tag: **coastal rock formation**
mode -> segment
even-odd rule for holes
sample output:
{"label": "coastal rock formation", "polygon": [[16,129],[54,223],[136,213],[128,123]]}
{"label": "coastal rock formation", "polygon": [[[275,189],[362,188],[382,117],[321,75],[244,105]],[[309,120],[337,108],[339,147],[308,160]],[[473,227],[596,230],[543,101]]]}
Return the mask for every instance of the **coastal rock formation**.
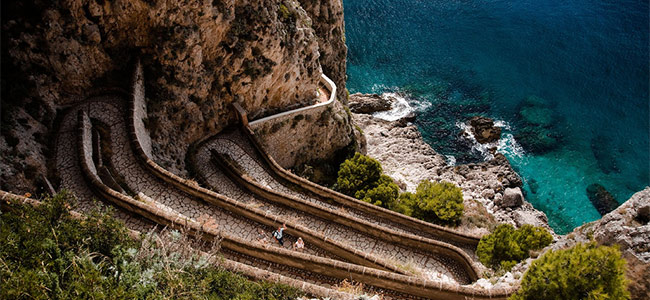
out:
{"label": "coastal rock formation", "polygon": [[346,65],[347,47],[345,44],[344,22],[342,1],[320,0],[298,0],[311,19],[311,25],[315,32],[318,42],[320,55],[319,59],[323,72],[332,79],[338,88],[336,97],[343,103],[347,104],[346,75]]}
{"label": "coastal rock formation", "polygon": [[355,113],[370,114],[375,112],[382,111],[390,110],[393,102],[390,97],[383,97],[379,95],[375,94],[366,94],[356,93],[351,95],[348,104],[351,111]]}
{"label": "coastal rock formation", "polygon": [[524,201],[521,206],[515,207],[503,208],[494,204],[503,200],[506,189],[511,188],[517,188],[521,186],[521,180],[503,155],[497,153],[494,159],[482,163],[459,165],[448,164],[445,157],[435,152],[428,144],[424,142],[416,126],[400,126],[399,122],[389,122],[364,114],[353,114],[354,121],[364,132],[367,142],[367,154],[381,162],[384,172],[393,178],[403,190],[413,192],[421,180],[427,180],[452,182],[462,188],[466,210],[464,218],[461,222],[461,230],[476,233],[487,233],[489,227],[498,222],[506,222],[514,225],[531,224],[548,228],[547,219],[544,213],[535,209],[530,203]]}
{"label": "coastal rock formation", "polygon": [[495,204],[499,206],[504,208],[517,207],[521,206],[523,203],[523,195],[521,189],[518,187],[514,188],[506,188],[503,194],[502,198],[495,200]]}
{"label": "coastal rock formation", "polygon": [[471,131],[478,142],[482,144],[495,142],[500,138],[501,132],[501,128],[494,126],[494,121],[489,118],[478,116],[476,116],[471,118],[468,122],[471,127]]}
{"label": "coastal rock formation", "polygon": [[589,223],[577,228],[571,233],[565,236],[552,247],[558,249],[569,247],[579,242],[587,242],[592,238],[600,244],[609,245],[619,245],[623,257],[627,262],[627,276],[629,280],[629,290],[632,295],[632,299],[645,299],[650,288],[650,250],[648,242],[650,238],[650,194],[650,187],[635,194],[623,204],[597,221]]}
{"label": "coastal rock formation", "polygon": [[248,111],[250,119],[314,102],[322,66],[339,86],[340,95],[344,95],[345,53],[341,2],[333,1],[305,1],[305,8],[297,1],[266,0],[252,2],[245,0],[227,1],[189,0],[178,2],[127,0],[103,1],[87,0],[11,2],[3,5],[2,32],[2,73],[12,75],[2,77],[2,135],[0,139],[2,188],[19,192],[34,192],[38,177],[45,174],[46,157],[51,153],[49,142],[58,112],[65,107],[82,101],[90,94],[99,92],[106,87],[129,88],[133,62],[139,56],[145,69],[148,111],[145,123],[152,136],[153,156],[164,167],[178,174],[185,175],[185,157],[188,146],[205,136],[214,134],[235,120],[230,108],[231,102],[239,102]]}

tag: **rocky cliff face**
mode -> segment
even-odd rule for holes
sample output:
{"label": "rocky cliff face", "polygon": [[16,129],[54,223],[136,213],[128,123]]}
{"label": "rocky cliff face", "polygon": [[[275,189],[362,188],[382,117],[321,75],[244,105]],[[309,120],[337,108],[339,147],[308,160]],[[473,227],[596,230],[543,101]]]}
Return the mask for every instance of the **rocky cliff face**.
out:
{"label": "rocky cliff face", "polygon": [[147,102],[149,113],[146,124],[152,136],[154,157],[165,167],[179,174],[184,174],[184,159],[188,146],[204,136],[213,134],[234,121],[229,104],[239,100],[252,118],[298,105],[311,103],[316,96],[321,67],[344,88],[345,69],[341,3],[334,1],[305,1],[306,12],[298,1],[287,0],[235,1],[212,0],[159,1],[121,0],[16,1],[2,5],[2,135],[0,139],[2,188],[19,192],[34,191],[39,174],[45,174],[49,130],[54,127],[57,112],[66,106],[83,101],[85,97],[105,87],[120,87],[129,90],[132,65],[139,56],[145,69]]}
{"label": "rocky cliff face", "polygon": [[600,220],[589,223],[577,228],[571,233],[559,239],[553,248],[558,249],[569,247],[581,242],[588,242],[592,239],[601,244],[608,245],[618,245],[623,257],[627,262],[627,275],[629,282],[629,289],[633,299],[646,299],[650,288],[650,242],[650,186],[635,194],[623,204],[613,211],[603,216]]}
{"label": "rocky cliff face", "polygon": [[313,27],[319,42],[320,62],[324,73],[334,81],[338,88],[337,96],[343,103],[347,104],[346,77],[346,62],[347,48],[345,44],[344,22],[343,13],[342,0],[299,0],[301,4],[313,21]]}

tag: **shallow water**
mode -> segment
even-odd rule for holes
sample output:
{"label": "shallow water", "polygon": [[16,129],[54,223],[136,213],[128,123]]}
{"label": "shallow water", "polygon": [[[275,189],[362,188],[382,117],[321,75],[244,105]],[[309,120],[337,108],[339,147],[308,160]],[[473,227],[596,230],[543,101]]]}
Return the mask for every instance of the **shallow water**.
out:
{"label": "shallow water", "polygon": [[[507,1],[363,0],[344,0],[348,62],[348,87],[351,92],[397,92],[418,108],[418,126],[426,140],[438,151],[459,163],[483,160],[485,156],[469,141],[459,136],[461,130],[458,125],[474,115],[485,115],[502,121],[510,127],[503,133],[499,150],[505,154],[524,180],[527,200],[547,213],[551,226],[559,233],[565,233],[582,224],[600,218],[599,214],[587,197],[586,188],[593,183],[600,183],[621,203],[648,184],[650,170],[648,78],[648,1],[557,1],[541,0]],[[527,118],[520,114],[525,99],[532,96],[533,110],[523,110]],[[526,139],[524,135],[531,128],[543,138]],[[549,144],[539,145],[539,140],[550,140]]]}

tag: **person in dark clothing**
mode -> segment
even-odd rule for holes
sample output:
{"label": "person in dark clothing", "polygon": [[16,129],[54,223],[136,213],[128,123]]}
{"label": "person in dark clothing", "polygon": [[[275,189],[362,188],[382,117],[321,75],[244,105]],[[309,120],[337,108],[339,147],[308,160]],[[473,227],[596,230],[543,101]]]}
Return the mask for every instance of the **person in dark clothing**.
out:
{"label": "person in dark clothing", "polygon": [[283,245],[283,232],[286,228],[286,226],[284,223],[283,225],[273,232],[273,235],[280,245]]}

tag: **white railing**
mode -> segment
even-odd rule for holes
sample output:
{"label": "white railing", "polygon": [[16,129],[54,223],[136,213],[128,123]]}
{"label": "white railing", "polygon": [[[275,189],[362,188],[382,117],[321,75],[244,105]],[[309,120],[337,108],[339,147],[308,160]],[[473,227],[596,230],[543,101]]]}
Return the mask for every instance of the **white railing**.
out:
{"label": "white railing", "polygon": [[327,102],[321,102],[313,105],[299,108],[283,112],[269,116],[253,121],[249,122],[250,126],[253,126],[267,121],[285,116],[296,113],[308,110],[313,109],[331,104],[334,100],[336,96],[337,87],[334,82],[325,75],[321,74],[320,82],[324,84],[327,90],[329,88],[330,96]]}

